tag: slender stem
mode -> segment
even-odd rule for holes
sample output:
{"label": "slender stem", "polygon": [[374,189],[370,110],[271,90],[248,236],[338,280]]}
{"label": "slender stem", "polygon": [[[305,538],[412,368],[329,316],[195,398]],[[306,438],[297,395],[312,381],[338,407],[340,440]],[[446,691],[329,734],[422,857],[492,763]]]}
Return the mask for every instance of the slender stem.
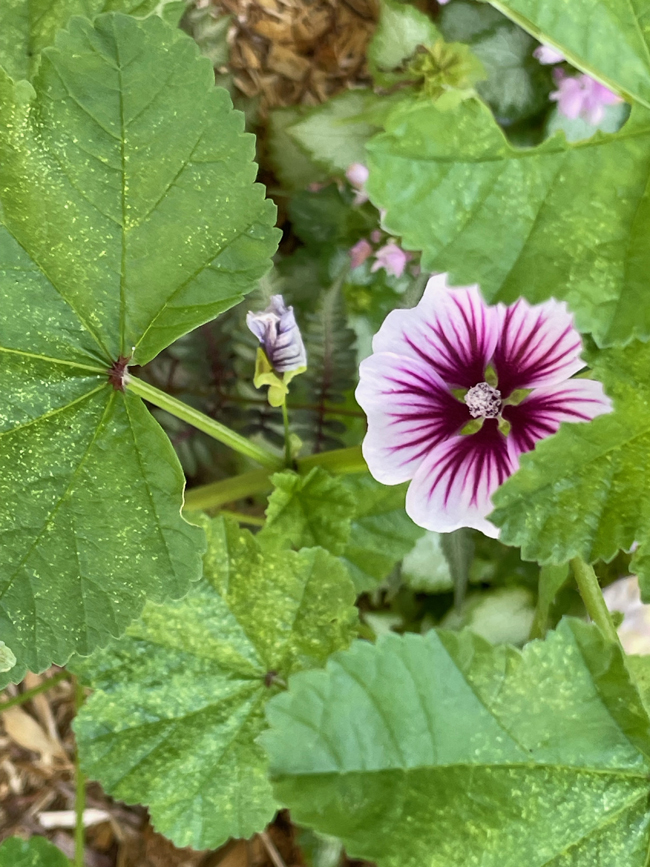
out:
{"label": "slender stem", "polygon": [[219,514],[233,518],[242,524],[246,524],[252,526],[262,527],[265,523],[265,519],[261,517],[250,515],[244,513],[228,510],[220,510]]}
{"label": "slender stem", "polygon": [[290,432],[288,412],[286,401],[285,399],[282,405],[282,409],[284,428],[285,450],[285,463],[286,467],[291,467],[292,463],[292,457],[290,437]]}
{"label": "slender stem", "polygon": [[0,703],[0,713],[4,712],[12,707],[23,704],[35,696],[48,690],[68,677],[68,673],[64,671],[57,674],[43,681],[41,684],[5,701]]}
{"label": "slender stem", "polygon": [[191,489],[186,492],[184,509],[189,510],[202,510],[215,509],[232,502],[258,494],[263,494],[272,488],[271,473],[266,470],[256,470],[227,479]]}
{"label": "slender stem", "polygon": [[354,447],[319,453],[298,459],[298,471],[302,474],[307,474],[314,466],[319,466],[336,475],[343,475],[367,472],[367,466],[362,454],[360,445]]}
{"label": "slender stem", "polygon": [[[85,839],[84,816],[86,801],[86,790],[85,779],[80,766],[78,743],[77,745],[75,759],[75,831],[74,837],[75,841],[74,867],[85,867]],[[85,699],[83,688],[75,678],[75,706],[78,713]]]}
{"label": "slender stem", "polygon": [[135,394],[184,421],[238,452],[271,469],[281,469],[284,462],[266,449],[254,443],[190,406],[147,383],[130,375],[126,380],[126,387]]}
{"label": "slender stem", "polygon": [[265,831],[262,831],[259,835],[275,867],[286,867],[286,865],[278,850],[272,840],[269,834]]}
{"label": "slender stem", "polygon": [[598,579],[592,566],[579,558],[573,558],[570,563],[581,595],[590,618],[600,629],[609,640],[618,643],[619,639],[616,628],[606,605]]}

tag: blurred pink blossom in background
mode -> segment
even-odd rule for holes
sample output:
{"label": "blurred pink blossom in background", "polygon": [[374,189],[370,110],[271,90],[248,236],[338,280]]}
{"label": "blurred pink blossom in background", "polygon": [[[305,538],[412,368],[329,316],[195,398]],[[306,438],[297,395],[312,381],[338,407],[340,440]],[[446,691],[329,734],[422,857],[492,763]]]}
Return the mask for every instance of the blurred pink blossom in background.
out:
{"label": "blurred pink blossom in background", "polygon": [[371,268],[371,272],[375,272],[383,267],[388,274],[398,277],[402,275],[411,255],[400,248],[395,241],[391,240],[376,252],[376,259]]}
{"label": "blurred pink blossom in background", "polygon": [[355,194],[354,204],[358,205],[368,201],[368,197],[365,191],[364,186],[368,179],[369,173],[367,167],[360,163],[353,163],[348,168],[345,174],[348,181],[356,191]]}
{"label": "blurred pink blossom in background", "polygon": [[545,45],[541,45],[533,52],[533,56],[542,64],[547,65],[563,62],[565,59],[564,55],[553,47]]}
{"label": "blurred pink blossom in background", "polygon": [[358,267],[364,263],[373,253],[373,248],[367,239],[360,239],[350,250],[351,268],[353,269]]}
{"label": "blurred pink blossom in background", "polygon": [[622,103],[622,99],[596,80],[587,75],[569,76],[561,69],[554,69],[554,75],[558,89],[550,94],[550,99],[557,102],[559,111],[570,119],[582,118],[593,125],[598,125],[603,119],[606,106]]}

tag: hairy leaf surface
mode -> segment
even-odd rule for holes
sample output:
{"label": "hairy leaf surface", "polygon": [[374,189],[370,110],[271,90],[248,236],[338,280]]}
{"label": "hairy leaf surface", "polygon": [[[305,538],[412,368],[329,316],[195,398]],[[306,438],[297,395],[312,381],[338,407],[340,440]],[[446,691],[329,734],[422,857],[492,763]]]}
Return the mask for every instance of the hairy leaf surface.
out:
{"label": "hairy leaf surface", "polygon": [[171,23],[178,23],[186,4],[183,0],[2,0],[0,7],[0,66],[15,80],[29,78],[37,71],[41,51],[53,43],[57,32],[65,27],[72,16],[79,15],[91,18],[103,12],[116,11],[143,17],[153,14],[158,14]]}
{"label": "hairy leaf surface", "polygon": [[272,478],[275,489],[269,499],[266,524],[259,535],[267,543],[298,548],[320,546],[336,555],[342,554],[350,535],[351,519],[355,512],[355,498],[342,480],[332,477],[323,469],[315,467],[304,478],[293,472],[276,473]]}
{"label": "hairy leaf surface", "polygon": [[611,349],[587,356],[596,377],[603,381],[606,392],[613,398],[615,411],[586,424],[564,424],[556,435],[538,443],[534,451],[521,457],[521,469],[492,496],[495,508],[491,518],[501,529],[501,539],[508,544],[520,545],[525,559],[561,564],[578,555],[591,562],[599,559],[610,560],[619,549],[629,550],[635,541],[639,543],[630,568],[639,574],[644,597],[650,599],[650,504],[647,494],[650,482],[650,346],[636,342],[623,349]]}
{"label": "hairy leaf surface", "polygon": [[491,4],[541,41],[556,47],[575,65],[620,93],[650,107],[650,2],[644,0],[579,0],[488,0]]}
{"label": "hairy leaf surface", "polygon": [[204,522],[209,542],[202,579],[178,604],[146,605],[142,620],[130,626],[125,637],[85,660],[74,660],[75,671],[96,690],[79,715],[75,725],[83,767],[89,776],[100,781],[107,791],[121,800],[148,804],[156,828],[179,845],[213,849],[231,837],[247,837],[264,829],[277,808],[267,777],[267,761],[255,739],[265,727],[264,705],[291,673],[322,664],[333,651],[346,647],[355,634],[354,588],[339,561],[320,548],[271,553],[263,549],[250,533],[221,518]]}
{"label": "hairy leaf surface", "polygon": [[486,106],[472,99],[445,111],[429,103],[391,115],[386,132],[369,143],[371,173],[367,186],[374,203],[387,210],[386,226],[402,236],[406,248],[423,250],[423,268],[433,271],[449,271],[453,284],[479,283],[488,300],[513,301],[522,294],[534,303],[553,297],[567,300],[581,330],[592,332],[599,345],[625,343],[635,335],[646,340],[650,335],[650,307],[645,303],[650,255],[650,212],[646,193],[650,175],[650,117],[645,110],[637,110],[621,132],[569,145],[561,134],[532,149],[511,147]]}
{"label": "hairy leaf surface", "polygon": [[345,484],[357,503],[352,522],[349,541],[343,554],[343,560],[347,566],[358,593],[370,591],[389,575],[392,570],[406,555],[425,531],[413,523],[404,510],[406,485],[391,487],[378,483],[368,474],[346,477]]}
{"label": "hairy leaf surface", "polygon": [[275,244],[274,209],[254,182],[253,139],[242,134],[243,118],[232,110],[228,94],[214,88],[212,69],[188,37],[154,17],[141,22],[121,14],[106,14],[93,25],[78,17],[43,54],[34,87],[0,76],[0,484],[0,635],[19,661],[7,678],[20,679],[28,666],[35,671],[66,660],[74,650],[85,654],[120,632],[140,612],[146,596],[157,601],[182,594],[200,573],[202,532],[181,519],[183,475],[170,443],[139,399],[114,389],[106,376],[113,361],[133,353],[133,362],[145,363],[178,336],[237,302],[266,269]]}
{"label": "hairy leaf surface", "polygon": [[348,652],[334,655],[325,671],[304,673],[292,678],[289,691],[272,699],[267,710],[271,729],[261,737],[271,756],[271,772],[278,798],[290,807],[294,821],[341,838],[349,854],[388,867],[579,867],[644,867],[650,839],[648,807],[650,759],[650,725],[619,648],[606,642],[596,628],[577,621],[566,621],[544,642],[532,642],[521,652],[509,646],[493,647],[470,632],[384,637],[374,646],[359,642]]}
{"label": "hairy leaf surface", "polygon": [[28,841],[15,837],[7,838],[0,846],[0,867],[70,867],[70,862],[60,850],[43,837],[34,836]]}

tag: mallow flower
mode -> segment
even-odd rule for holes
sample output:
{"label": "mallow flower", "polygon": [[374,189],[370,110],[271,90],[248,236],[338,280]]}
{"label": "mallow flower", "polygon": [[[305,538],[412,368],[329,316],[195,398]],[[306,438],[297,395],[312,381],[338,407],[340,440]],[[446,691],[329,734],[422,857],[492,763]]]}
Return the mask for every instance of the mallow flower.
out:
{"label": "mallow flower", "polygon": [[385,269],[388,274],[397,277],[401,277],[412,254],[403,251],[394,240],[390,240],[389,242],[378,250],[375,255],[375,261],[371,267],[371,272],[375,272],[380,269]]}
{"label": "mallow flower", "polygon": [[522,299],[510,306],[486,306],[477,286],[450,289],[444,274],[431,277],[421,302],[413,309],[391,311],[373,341],[373,354],[362,362],[356,396],[368,419],[368,429],[362,451],[372,475],[388,486],[410,481],[405,510],[416,523],[432,531],[449,532],[462,527],[474,527],[495,538],[499,530],[486,519],[492,509],[491,494],[517,469],[520,455],[534,448],[536,442],[556,432],[563,421],[583,422],[610,411],[611,404],[598,381],[570,378],[585,365],[580,359],[581,341],[565,304],[552,299],[534,307]]}
{"label": "mallow flower", "polygon": [[368,201],[368,196],[364,189],[369,176],[369,171],[367,167],[360,163],[353,163],[348,168],[345,174],[348,181],[355,190],[354,204],[359,205]]}
{"label": "mallow flower", "polygon": [[268,396],[269,402],[272,406],[282,406],[288,392],[288,385],[292,378],[306,370],[307,360],[305,347],[294,314],[293,307],[286,306],[282,295],[273,295],[266,310],[257,313],[249,311],[246,318],[247,326],[260,342],[257,357],[254,383],[257,389],[264,385],[270,385]]}
{"label": "mallow flower", "polygon": [[534,50],[533,55],[541,64],[546,65],[556,64],[565,61],[565,56],[558,50],[550,46],[542,44]]}

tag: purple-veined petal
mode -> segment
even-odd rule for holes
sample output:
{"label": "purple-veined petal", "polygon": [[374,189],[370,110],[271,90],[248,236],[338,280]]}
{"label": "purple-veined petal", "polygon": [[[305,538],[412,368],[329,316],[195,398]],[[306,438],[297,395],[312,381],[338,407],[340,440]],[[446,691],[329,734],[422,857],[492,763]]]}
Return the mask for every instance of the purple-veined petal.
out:
{"label": "purple-veined petal", "polygon": [[397,484],[411,479],[419,466],[435,445],[455,434],[471,419],[467,406],[455,398],[432,367],[420,360],[389,353],[375,353],[360,364],[360,382],[356,392],[356,398],[368,417],[368,431],[363,443],[363,453],[372,475],[383,484]]}
{"label": "purple-veined petal", "polygon": [[246,320],[247,325],[260,342],[269,361],[277,373],[286,373],[306,366],[307,361],[304,343],[291,306],[287,308],[281,295],[272,295],[268,307],[263,311],[255,313],[249,310]]}
{"label": "purple-veined petal", "polygon": [[407,492],[406,511],[415,523],[430,530],[446,533],[464,527],[473,527],[492,537],[498,537],[498,529],[485,518],[492,510],[491,495],[516,468],[517,460],[509,445],[508,439],[498,429],[497,421],[488,419],[476,434],[455,436],[435,446],[419,467]]}
{"label": "purple-veined petal", "polygon": [[454,288],[448,287],[445,274],[430,278],[422,299],[417,306],[409,310],[393,310],[385,320],[373,341],[373,352],[391,352],[422,361],[432,367],[450,387],[470,388],[484,379],[486,366],[492,356],[498,339],[502,308],[486,306],[477,286]]}
{"label": "purple-veined petal", "polygon": [[573,318],[564,303],[552,299],[539,305],[531,306],[523,298],[502,311],[502,331],[494,353],[493,362],[498,378],[498,386],[504,400],[516,389],[526,389],[555,384],[564,381],[584,367],[580,357],[582,346],[580,336],[573,324]]}
{"label": "purple-veined petal", "polygon": [[504,407],[503,416],[512,426],[508,437],[518,454],[533,449],[537,441],[553,434],[559,429],[561,422],[585,422],[612,410],[611,400],[605,395],[602,384],[597,381],[585,379],[572,379],[559,384],[535,389],[520,405]]}

